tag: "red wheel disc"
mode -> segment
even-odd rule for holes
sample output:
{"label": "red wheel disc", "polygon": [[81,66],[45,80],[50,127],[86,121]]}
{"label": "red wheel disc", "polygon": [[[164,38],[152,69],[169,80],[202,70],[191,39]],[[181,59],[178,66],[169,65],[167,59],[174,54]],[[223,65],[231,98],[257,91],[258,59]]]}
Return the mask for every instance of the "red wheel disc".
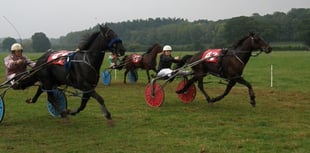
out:
{"label": "red wheel disc", "polygon": [[[183,102],[184,103],[190,103],[195,99],[196,93],[196,88],[194,84],[192,84],[184,94],[178,94],[178,96],[179,100]],[[181,81],[178,85],[177,90],[179,90],[183,89],[183,88],[187,82],[187,80],[185,80]]]}
{"label": "red wheel disc", "polygon": [[[164,92],[162,88],[158,83],[154,83],[153,86],[150,84],[150,83],[146,86],[145,93],[145,99],[147,103],[150,107],[159,107],[163,104],[164,96]],[[153,87],[153,89],[151,88]]]}

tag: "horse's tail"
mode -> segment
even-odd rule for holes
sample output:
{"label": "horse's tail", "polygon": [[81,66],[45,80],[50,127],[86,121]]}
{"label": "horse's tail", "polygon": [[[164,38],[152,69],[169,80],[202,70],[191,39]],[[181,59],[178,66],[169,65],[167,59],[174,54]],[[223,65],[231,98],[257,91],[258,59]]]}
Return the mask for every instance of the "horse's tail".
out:
{"label": "horse's tail", "polygon": [[18,79],[16,77],[16,80],[13,85],[12,88],[15,89],[21,89],[23,90],[31,86],[34,86],[35,83],[39,81],[34,75],[28,74],[32,72],[30,70],[30,72],[25,74]]}

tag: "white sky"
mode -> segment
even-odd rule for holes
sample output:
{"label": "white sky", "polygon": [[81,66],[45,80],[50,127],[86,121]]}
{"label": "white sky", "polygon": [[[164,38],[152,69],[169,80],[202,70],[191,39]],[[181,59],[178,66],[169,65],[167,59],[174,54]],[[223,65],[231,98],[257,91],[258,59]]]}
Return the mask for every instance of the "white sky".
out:
{"label": "white sky", "polygon": [[58,38],[65,35],[70,32],[84,30],[94,26],[98,23],[109,22],[118,22],[139,19],[155,18],[160,17],[183,18],[191,21],[200,19],[204,19],[216,21],[220,19],[227,19],[240,16],[250,16],[254,13],[258,13],[261,15],[271,14],[277,11],[286,13],[293,8],[310,8],[310,0],[151,0],[90,0],[0,0],[0,38],[7,37],[19,38],[18,32],[22,38],[30,38],[35,32],[43,32],[50,38]]}

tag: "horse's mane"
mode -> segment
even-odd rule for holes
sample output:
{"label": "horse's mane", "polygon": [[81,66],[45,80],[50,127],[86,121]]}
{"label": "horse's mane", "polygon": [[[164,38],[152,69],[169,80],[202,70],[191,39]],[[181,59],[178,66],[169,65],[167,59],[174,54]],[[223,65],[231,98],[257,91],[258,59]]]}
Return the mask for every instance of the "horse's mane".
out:
{"label": "horse's mane", "polygon": [[100,31],[96,31],[98,32],[93,32],[92,34],[88,34],[84,35],[78,46],[79,49],[81,50],[85,50],[89,49],[90,46],[94,40],[94,39],[98,38],[97,37],[100,33]]}
{"label": "horse's mane", "polygon": [[151,53],[151,52],[155,46],[160,45],[156,43],[154,44],[149,48],[147,49],[146,54]]}
{"label": "horse's mane", "polygon": [[236,42],[232,45],[232,48],[235,49],[239,46],[242,45],[242,44],[245,40],[251,36],[254,36],[256,34],[254,32],[250,32],[249,35],[242,38]]}

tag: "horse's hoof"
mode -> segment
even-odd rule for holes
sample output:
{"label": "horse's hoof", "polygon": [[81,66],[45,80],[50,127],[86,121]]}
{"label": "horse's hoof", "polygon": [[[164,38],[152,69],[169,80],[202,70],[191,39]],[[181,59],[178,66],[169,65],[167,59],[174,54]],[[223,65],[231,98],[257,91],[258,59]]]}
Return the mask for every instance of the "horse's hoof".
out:
{"label": "horse's hoof", "polygon": [[73,116],[74,116],[78,113],[74,112],[70,112],[69,114]]}
{"label": "horse's hoof", "polygon": [[251,102],[249,103],[253,106],[251,107],[254,107],[256,106],[256,102]]}
{"label": "horse's hoof", "polygon": [[213,102],[208,102],[208,106],[211,107],[213,107],[214,102],[213,104]]}
{"label": "horse's hoof", "polygon": [[209,102],[207,103],[212,103],[216,102],[216,99],[214,98],[210,98],[206,100]]}
{"label": "horse's hoof", "polygon": [[113,120],[112,119],[108,119],[110,120],[107,120],[107,124],[109,127],[113,127],[115,125]]}
{"label": "horse's hoof", "polygon": [[71,112],[70,108],[69,110],[68,108],[65,112],[68,114],[72,113]]}
{"label": "horse's hoof", "polygon": [[64,123],[69,123],[69,118],[68,117],[64,117],[63,120]]}
{"label": "horse's hoof", "polygon": [[156,75],[152,74],[151,75],[152,78],[156,78]]}
{"label": "horse's hoof", "polygon": [[29,104],[35,103],[32,101],[32,98],[28,98],[28,100],[27,98],[25,102]]}
{"label": "horse's hoof", "polygon": [[177,90],[176,93],[179,94],[185,94],[185,92],[181,90]]}

